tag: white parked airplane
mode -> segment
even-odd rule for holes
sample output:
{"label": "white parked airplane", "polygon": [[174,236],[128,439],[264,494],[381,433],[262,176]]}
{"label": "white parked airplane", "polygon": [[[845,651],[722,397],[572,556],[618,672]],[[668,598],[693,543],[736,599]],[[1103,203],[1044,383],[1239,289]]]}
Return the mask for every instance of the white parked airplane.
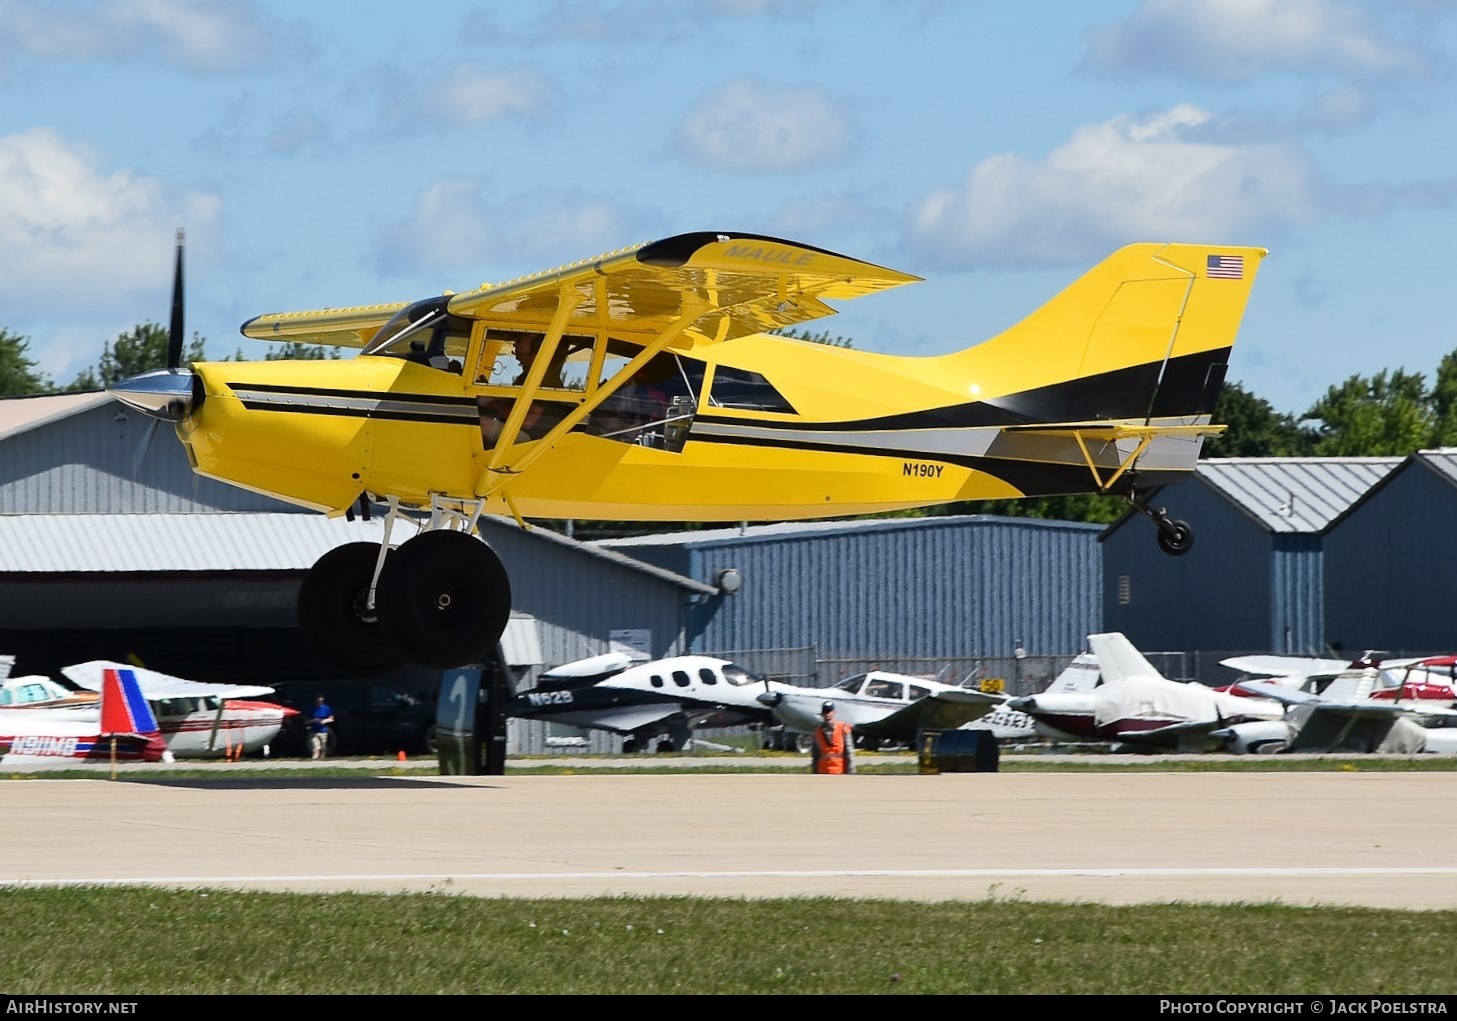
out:
{"label": "white parked airplane", "polygon": [[1243,680],[1232,686],[1256,696],[1271,699],[1289,707],[1282,719],[1233,724],[1214,732],[1232,752],[1257,754],[1282,752],[1339,751],[1457,755],[1457,712],[1450,697],[1399,697],[1403,689],[1431,695],[1431,686],[1410,683],[1380,688],[1381,672],[1372,666],[1342,673],[1318,693],[1303,690],[1278,680]]}
{"label": "white parked airplane", "polygon": [[[1044,736],[1038,732],[1036,720],[1030,715],[1005,703],[995,707],[985,717],[965,725],[961,729],[990,731],[997,740],[1002,743],[1037,740]],[[1097,657],[1090,653],[1080,653],[1040,695],[1053,696],[1065,693],[1089,693],[1102,682]]]}
{"label": "white parked airplane", "polygon": [[1222,748],[1222,740],[1210,737],[1211,732],[1233,723],[1254,719],[1280,719],[1284,712],[1280,702],[1222,692],[1196,682],[1182,683],[1166,680],[1120,632],[1088,636],[1104,682],[1090,691],[1075,693],[1045,693],[1011,699],[1008,706],[1034,717],[1039,734],[1055,740],[1108,742],[1148,751],[1208,751]]}
{"label": "white parked airplane", "polygon": [[873,746],[881,742],[917,743],[919,732],[930,729],[955,729],[983,717],[1008,701],[1008,696],[896,673],[872,671],[843,679],[830,687],[809,687],[779,684],[758,694],[758,701],[772,710],[777,721],[793,733],[809,734],[820,724],[822,706],[827,701],[833,701],[838,719],[851,725],[858,744]]}
{"label": "white parked airplane", "polygon": [[755,699],[758,694],[778,684],[735,663],[711,657],[692,655],[638,663],[625,653],[610,653],[555,667],[539,676],[537,688],[516,694],[506,705],[509,717],[546,720],[571,726],[604,730],[624,736],[623,752],[646,750],[654,741],[659,752],[682,750],[689,742],[695,729],[769,722],[771,713]]}
{"label": "white parked airplane", "polygon": [[[287,718],[298,710],[256,699],[275,690],[268,686],[210,683],[187,680],[144,668],[100,660],[63,667],[61,673],[85,691],[100,692],[106,670],[128,670],[134,674],[143,697],[150,703],[168,750],[177,758],[238,758],[258,751],[265,754]],[[74,712],[96,712],[79,707]]]}
{"label": "white parked airplane", "polygon": [[103,670],[97,708],[0,708],[0,763],[7,765],[62,765],[78,762],[170,761],[172,757],[161,737],[161,732],[131,668]]}

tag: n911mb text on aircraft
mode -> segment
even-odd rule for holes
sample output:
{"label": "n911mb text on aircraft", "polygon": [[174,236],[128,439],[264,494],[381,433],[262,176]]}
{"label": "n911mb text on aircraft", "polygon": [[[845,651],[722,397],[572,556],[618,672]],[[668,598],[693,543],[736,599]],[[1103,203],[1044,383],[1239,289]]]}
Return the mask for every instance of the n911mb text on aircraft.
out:
{"label": "n911mb text on aircraft", "polygon": [[[182,368],[182,249],[179,241],[167,367],[111,386],[115,398],[174,426],[196,472],[332,515],[388,507],[384,542],[347,544],[320,558],[301,587],[299,621],[327,649],[361,670],[413,662],[442,668],[476,660],[500,638],[510,611],[510,578],[496,554],[474,534],[484,514],[557,519],[660,521],[775,521],[865,514],[970,500],[1080,493],[1120,494],[1155,521],[1159,543],[1170,554],[1188,551],[1193,530],[1145,501],[1151,489],[1190,477],[1204,436],[1221,431],[1210,419],[1264,248],[1144,243],[1116,251],[1023,321],[973,348],[931,358],[885,355],[772,335],[834,313],[831,303],[914,282],[911,275],[796,242],[747,233],[682,234],[495,285],[392,304],[261,315],[241,327],[248,338],[358,348],[355,359],[198,363]],[[389,528],[402,514],[425,519],[420,533],[392,547]]]}

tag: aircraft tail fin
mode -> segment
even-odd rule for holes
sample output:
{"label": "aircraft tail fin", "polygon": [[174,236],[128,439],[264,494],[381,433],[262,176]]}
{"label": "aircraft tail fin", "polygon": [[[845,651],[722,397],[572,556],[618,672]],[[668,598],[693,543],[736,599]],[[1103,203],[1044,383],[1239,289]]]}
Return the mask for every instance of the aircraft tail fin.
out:
{"label": "aircraft tail fin", "polygon": [[1081,653],[1053,680],[1044,693],[1084,693],[1092,691],[1102,680],[1097,657],[1091,653]]}
{"label": "aircraft tail fin", "polygon": [[1105,683],[1111,683],[1133,677],[1149,677],[1162,678],[1160,674],[1121,632],[1089,635],[1089,643],[1096,658]]}
{"label": "aircraft tail fin", "polygon": [[1222,386],[1236,336],[1265,248],[1146,243],[1127,246],[1113,253],[1021,322],[964,354],[975,350],[980,388],[992,404],[1029,423],[1186,420],[1209,416]]}
{"label": "aircraft tail fin", "polygon": [[128,668],[107,668],[104,673],[100,702],[101,735],[135,735],[146,736],[160,734],[160,727],[133,671]]}

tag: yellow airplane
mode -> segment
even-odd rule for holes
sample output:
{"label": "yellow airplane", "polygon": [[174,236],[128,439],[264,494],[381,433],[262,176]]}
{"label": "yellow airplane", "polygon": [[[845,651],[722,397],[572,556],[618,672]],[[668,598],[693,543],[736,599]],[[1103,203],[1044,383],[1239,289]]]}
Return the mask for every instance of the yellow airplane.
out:
{"label": "yellow airplane", "polygon": [[[196,472],[335,516],[387,505],[385,542],[344,545],[319,560],[301,588],[299,621],[326,647],[356,667],[389,667],[405,660],[441,668],[475,660],[498,640],[510,612],[510,582],[500,560],[476,534],[481,515],[555,519],[757,521],[840,517],[972,500],[1080,493],[1119,493],[1155,521],[1164,551],[1185,553],[1194,540],[1190,526],[1145,503],[1146,491],[1190,476],[1204,437],[1222,430],[1210,417],[1264,248],[1146,243],[1119,249],[1022,322],[977,346],[941,356],[905,357],[817,344],[772,334],[834,313],[833,303],[916,281],[917,277],[804,244],[752,234],[700,232],[671,237],[502,283],[406,303],[263,315],[241,326],[248,338],[358,348],[353,359],[198,363],[182,368],[182,244],[179,236],[168,367],[117,383],[113,397],[175,426]],[[423,522],[419,535],[391,545],[388,529],[403,514]]]}

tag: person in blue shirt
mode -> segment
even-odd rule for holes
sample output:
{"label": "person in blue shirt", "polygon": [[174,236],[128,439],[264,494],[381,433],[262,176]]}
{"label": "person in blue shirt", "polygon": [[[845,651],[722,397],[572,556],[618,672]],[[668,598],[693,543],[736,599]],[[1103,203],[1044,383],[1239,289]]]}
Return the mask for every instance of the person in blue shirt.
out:
{"label": "person in blue shirt", "polygon": [[326,758],[326,753],[330,726],[334,721],[334,716],[323,695],[319,694],[309,719],[309,726],[311,750],[311,758],[316,760]]}

